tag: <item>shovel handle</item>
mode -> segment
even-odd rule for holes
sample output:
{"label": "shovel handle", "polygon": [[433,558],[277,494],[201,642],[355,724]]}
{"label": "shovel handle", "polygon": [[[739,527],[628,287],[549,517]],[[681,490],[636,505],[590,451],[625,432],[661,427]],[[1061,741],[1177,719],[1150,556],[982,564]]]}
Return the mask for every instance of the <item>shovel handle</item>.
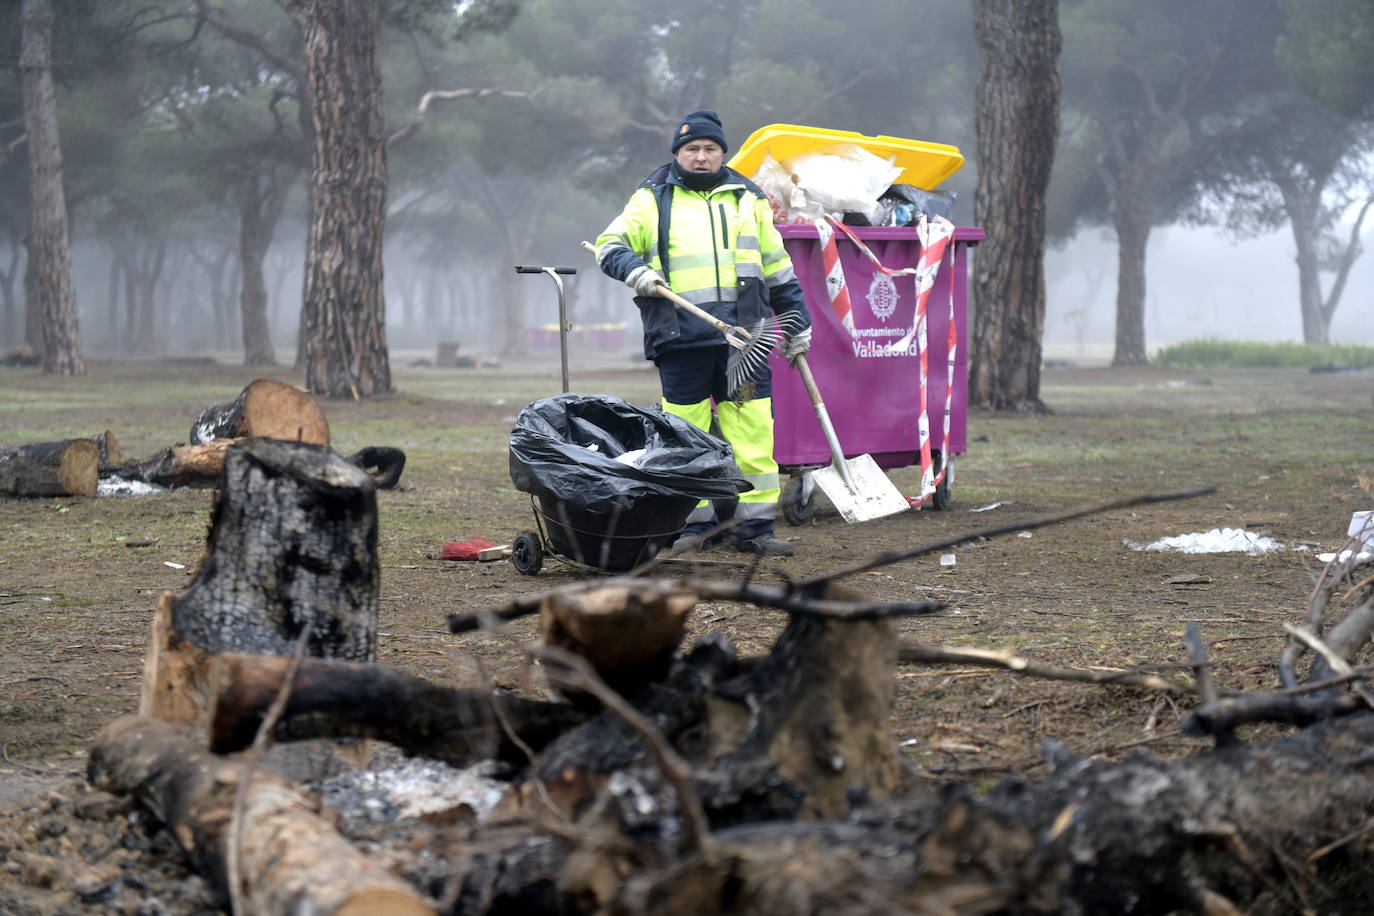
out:
{"label": "shovel handle", "polygon": [[850,492],[857,492],[857,488],[851,479],[843,452],[826,407],[804,354],[796,357],[794,364],[800,374],[825,438],[832,454],[832,465]]}
{"label": "shovel handle", "polygon": [[[672,302],[678,307],[702,320],[722,333],[729,344],[737,349],[744,349],[753,338],[744,328],[730,325],[691,302],[675,293],[661,280],[658,284],[660,295]],[[595,256],[595,247],[587,241],[581,241],[581,246]]]}

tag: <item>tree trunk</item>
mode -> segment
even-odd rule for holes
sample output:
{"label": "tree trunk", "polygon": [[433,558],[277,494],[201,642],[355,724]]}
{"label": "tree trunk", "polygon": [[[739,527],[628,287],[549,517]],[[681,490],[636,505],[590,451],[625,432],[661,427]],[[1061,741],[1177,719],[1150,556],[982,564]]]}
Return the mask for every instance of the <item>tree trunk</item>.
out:
{"label": "tree trunk", "polygon": [[212,518],[205,560],[191,584],[181,594],[164,594],[150,641],[140,711],[175,722],[202,722],[206,707],[209,657],[221,652],[290,656],[304,634],[306,655],[364,661],[374,659],[378,608],[378,583],[376,490],[369,476],[325,447],[251,438],[227,450],[221,487]]}
{"label": "tree trunk", "polygon": [[[124,717],[107,725],[95,739],[88,766],[90,782],[107,790],[134,794],[168,827],[179,846],[225,900],[237,899],[236,913],[264,915],[294,913],[340,916],[418,916],[435,913],[431,905],[409,884],[360,853],[315,812],[315,805],[291,784],[266,771],[206,753],[199,743],[165,722],[141,717]],[[237,895],[230,888],[230,875],[238,875]],[[242,803],[235,800],[243,782]]]}
{"label": "tree trunk", "polygon": [[50,0],[23,0],[20,68],[31,180],[31,235],[30,254],[41,317],[43,372],[65,375],[85,375],[85,367],[81,349],[72,272],[67,209],[63,184],[63,164],[52,72],[51,42],[53,27],[53,14]]}
{"label": "tree trunk", "polygon": [[974,0],[974,25],[982,63],[977,95],[978,186],[975,199],[975,222],[987,229],[988,238],[976,251],[973,287],[975,306],[969,387],[974,404],[1004,410],[1042,409],[1039,392],[1046,291],[1044,268],[1047,193],[1058,131],[1060,86],[1058,64],[1061,43],[1057,0]]}
{"label": "tree trunk", "polygon": [[290,385],[271,379],[257,379],[246,386],[235,400],[228,404],[207,408],[198,416],[189,433],[189,442],[194,445],[208,443],[216,439],[251,438],[269,438],[327,446],[331,443],[329,425],[318,405],[310,395]]}
{"label": "tree trunk", "polygon": [[154,354],[158,352],[160,335],[157,323],[155,295],[165,262],[166,244],[162,238],[142,241],[132,261],[137,267],[131,275],[133,300],[131,304],[133,324],[131,328],[133,352],[141,354]]}
{"label": "tree trunk", "polygon": [[313,173],[302,329],[307,387],[326,396],[364,398],[392,390],[385,330],[382,253],[387,183],[385,145],[386,131],[376,45],[379,29],[378,0],[278,0],[303,31],[307,90],[314,123]]}
{"label": "tree trunk", "polygon": [[100,448],[93,439],[78,439],[33,444],[0,451],[0,495],[16,497],[49,497],[96,494],[99,478]]}
{"label": "tree trunk", "polygon": [[25,342],[38,357],[40,366],[44,350],[43,317],[42,304],[38,289],[37,269],[30,236],[26,236],[25,241],[27,252],[23,281],[25,300]]}
{"label": "tree trunk", "polygon": [[1146,195],[1139,181],[1122,180],[1113,201],[1113,218],[1118,241],[1118,284],[1116,304],[1115,349],[1112,366],[1144,365],[1147,361],[1145,341],[1146,252],[1152,225],[1152,215],[1144,199]]}
{"label": "tree trunk", "polygon": [[15,282],[20,276],[20,264],[23,257],[22,239],[16,237],[11,240],[10,248],[9,269],[0,272],[0,300],[3,304],[3,311],[0,315],[0,345],[9,346],[15,342],[20,332],[18,309],[18,298],[15,293]]}
{"label": "tree trunk", "polygon": [[1283,197],[1295,245],[1295,259],[1298,269],[1301,318],[1304,344],[1324,345],[1329,343],[1329,321],[1324,306],[1320,274],[1321,266],[1318,248],[1321,238],[1319,219],[1321,206],[1320,191],[1309,191],[1287,176],[1276,176],[1275,181]]}
{"label": "tree trunk", "polygon": [[240,215],[239,257],[241,278],[240,309],[242,324],[245,365],[277,365],[271,339],[266,282],[264,278],[264,260],[285,200],[285,184],[269,166],[263,176],[254,171],[240,176],[235,183],[235,193]]}

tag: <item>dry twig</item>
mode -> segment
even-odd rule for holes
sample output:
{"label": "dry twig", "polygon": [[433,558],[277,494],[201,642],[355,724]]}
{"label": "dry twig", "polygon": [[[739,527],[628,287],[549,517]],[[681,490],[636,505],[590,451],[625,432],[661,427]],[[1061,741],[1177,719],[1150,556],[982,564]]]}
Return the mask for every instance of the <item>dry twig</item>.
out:
{"label": "dry twig", "polygon": [[1010,653],[991,650],[933,647],[905,642],[899,649],[898,661],[906,663],[949,664],[974,664],[1005,669],[1017,673],[1048,679],[1138,687],[1172,693],[1192,694],[1193,687],[1148,673],[1121,669],[1111,669],[1094,671],[1037,664],[1024,657]]}

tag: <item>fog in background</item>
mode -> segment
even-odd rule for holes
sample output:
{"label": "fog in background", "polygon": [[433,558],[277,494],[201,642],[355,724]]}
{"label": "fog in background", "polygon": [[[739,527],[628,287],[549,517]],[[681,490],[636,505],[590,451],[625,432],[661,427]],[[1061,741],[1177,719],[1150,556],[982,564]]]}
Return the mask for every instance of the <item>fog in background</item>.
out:
{"label": "fog in background", "polygon": [[[750,5],[753,41],[725,85],[713,77],[711,49],[667,42],[697,16],[734,14],[674,0],[551,3],[530,0],[509,29],[458,45],[390,37],[385,75],[391,129],[414,117],[416,100],[429,88],[495,86],[544,91],[539,104],[502,98],[435,105],[423,132],[387,153],[392,170],[385,264],[388,344],[410,362],[452,340],[468,355],[513,355],[503,325],[508,312],[522,309],[531,344],[539,345],[538,327],[557,322],[556,287],[546,276],[513,276],[513,249],[524,263],[577,267],[567,282],[569,316],[579,326],[623,323],[626,359],[639,347],[639,318],[626,288],[603,277],[577,242],[595,238],[644,176],[669,158],[667,119],[704,104],[721,110],[733,152],[751,131],[768,123],[791,122],[958,145],[966,165],[943,185],[958,192],[957,224],[971,225],[976,171],[973,123],[977,62],[967,4],[921,4],[917,23],[907,2],[871,0],[860,17],[836,14],[853,7],[834,0],[761,0]],[[103,71],[68,73],[58,101],[84,100],[63,132],[82,346],[95,356],[241,348],[237,265],[238,215],[223,192],[204,192],[258,148],[244,139],[263,127],[266,94],[286,78],[249,58],[240,109],[214,125],[203,114],[188,142],[155,118],[147,151],[121,140],[123,159],[113,163],[114,132],[128,127],[124,112],[100,123]],[[1239,241],[1221,228],[1156,225],[1147,244],[1146,350],[1194,338],[1303,341],[1294,241],[1287,225]],[[1118,250],[1102,204],[1077,201],[1076,234],[1049,249],[1045,355],[1084,362],[1109,362],[1114,340]],[[284,364],[293,361],[302,290],[304,173],[297,162],[291,192],[263,263],[273,347]],[[0,235],[0,268],[18,302],[0,324],[0,347],[23,338],[22,231],[27,169],[10,132],[0,137],[14,155],[0,161],[0,190],[12,227]],[[1064,106],[1083,105],[1092,66],[1090,17],[1116,15],[1119,5],[1066,0],[1062,5]],[[166,263],[156,281],[156,341],[136,346],[128,279],[114,265],[113,250],[122,244],[140,257],[165,242]],[[1374,345],[1374,256],[1359,256],[1330,327],[1331,343]],[[217,6],[275,39],[292,34],[277,5],[259,0],[220,0]],[[632,65],[693,74],[642,100]],[[143,75],[109,73],[107,81],[144,88],[188,73],[170,65]],[[1059,151],[1070,179],[1093,172],[1092,160],[1073,160],[1067,135]],[[247,52],[207,28],[199,38],[227,58]],[[166,96],[188,106],[229,98],[197,88]],[[626,49],[652,39],[664,44],[636,61]],[[168,193],[183,157],[201,157]],[[578,30],[597,16],[592,32],[608,44],[600,49]],[[12,85],[0,85],[0,105],[14,100]],[[1088,123],[1085,106],[1064,125]],[[107,194],[111,182],[129,179],[117,194]],[[217,281],[206,263],[221,259]]]}
{"label": "fog in background", "polygon": [[[1292,233],[1286,228],[1259,237],[1236,241],[1217,230],[1172,226],[1153,231],[1147,258],[1146,338],[1151,352],[1173,343],[1200,338],[1273,342],[1302,340]],[[1117,251],[1111,231],[1093,228],[1078,234],[1071,243],[1050,249],[1047,258],[1048,291],[1044,342],[1048,356],[1109,361],[1112,355]],[[1331,343],[1374,346],[1374,260],[1367,253],[1355,263],[1331,326]]]}

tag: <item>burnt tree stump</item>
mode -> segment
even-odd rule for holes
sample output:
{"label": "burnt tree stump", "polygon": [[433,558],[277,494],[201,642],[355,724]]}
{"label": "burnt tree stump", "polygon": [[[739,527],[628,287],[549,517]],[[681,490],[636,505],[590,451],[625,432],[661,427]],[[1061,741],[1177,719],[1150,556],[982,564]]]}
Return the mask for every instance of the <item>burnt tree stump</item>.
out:
{"label": "burnt tree stump", "polygon": [[208,408],[200,414],[191,428],[189,440],[191,445],[203,445],[213,440],[258,437],[321,445],[330,445],[330,433],[328,423],[319,407],[308,393],[287,384],[271,379],[258,379],[247,385],[232,403]]}
{"label": "burnt tree stump", "polygon": [[222,483],[212,515],[206,555],[192,583],[180,593],[163,593],[154,623],[145,666],[140,712],[176,722],[203,722],[211,656],[222,652],[290,656],[303,636],[306,656],[370,662],[375,658],[379,580],[376,493],[371,477],[326,447],[265,439],[249,439],[232,446],[226,452]]}

